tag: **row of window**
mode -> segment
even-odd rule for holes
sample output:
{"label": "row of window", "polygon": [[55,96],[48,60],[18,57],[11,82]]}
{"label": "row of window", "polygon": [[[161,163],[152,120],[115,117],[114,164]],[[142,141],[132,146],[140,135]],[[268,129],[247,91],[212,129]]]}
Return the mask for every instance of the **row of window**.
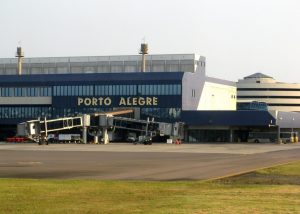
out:
{"label": "row of window", "polygon": [[142,108],[141,111],[141,117],[142,119],[146,119],[148,117],[153,117],[159,120],[160,119],[167,120],[165,119],[170,120],[179,119],[181,115],[181,109],[179,108]]}
{"label": "row of window", "polygon": [[16,118],[14,119],[29,118],[36,119],[39,117],[51,117],[51,111],[52,111],[51,107],[45,107],[38,106],[34,107],[0,107],[0,119],[11,119]]}
{"label": "row of window", "polygon": [[57,96],[94,96],[129,95],[181,95],[181,84],[149,84],[147,85],[91,85],[69,86],[53,86],[53,95],[51,87],[4,87],[0,88],[0,97],[34,97]]}
{"label": "row of window", "polygon": [[[0,119],[36,119],[40,117],[42,118],[46,117],[49,118],[70,117],[79,115],[85,113],[92,113],[106,111],[110,111],[113,109],[105,108],[80,108],[82,109],[74,108],[56,108],[41,106],[28,106],[26,107],[0,107]],[[141,118],[153,117],[159,119],[176,119],[180,117],[181,112],[181,108],[141,108]]]}
{"label": "row of window", "polygon": [[148,84],[146,85],[98,85],[92,86],[94,85],[80,86],[54,86],[54,96],[107,96],[130,95],[181,95],[181,84]]}
{"label": "row of window", "polygon": [[54,108],[50,107],[38,106],[30,107],[32,106],[28,106],[26,107],[0,107],[0,119],[34,119],[47,117],[48,118],[52,118],[67,117],[76,116],[85,113],[93,113],[98,112],[109,111],[113,110],[111,108],[107,109],[101,108],[83,108],[79,109],[75,108]]}
{"label": "row of window", "polygon": [[0,97],[39,97],[52,96],[52,92],[51,87],[3,87],[1,88],[0,89]]}
{"label": "row of window", "polygon": [[138,94],[141,95],[181,95],[181,85],[179,84],[170,84],[166,85],[139,85],[138,88]]}
{"label": "row of window", "polygon": [[253,101],[255,102],[245,103],[237,103],[237,110],[260,110],[267,111],[268,109],[268,105],[264,102],[257,102]]}
{"label": "row of window", "polygon": [[93,85],[82,85],[78,86],[54,86],[53,89],[53,96],[93,96],[94,94],[94,89]]}
{"label": "row of window", "polygon": [[[140,61],[120,61],[109,61],[87,62],[74,62],[68,63],[68,62],[44,63],[23,63],[22,74],[37,74],[60,73],[82,73],[89,72],[96,73],[119,72],[139,72],[141,69],[141,65]],[[146,71],[156,72],[160,72],[164,71],[169,72],[175,72],[179,71],[188,72],[194,72],[194,64],[205,67],[205,62],[200,61],[188,60],[171,60],[173,61],[165,60],[149,60],[146,64]],[[9,64],[4,65],[0,63],[0,74],[16,74],[16,66],[13,67]]]}

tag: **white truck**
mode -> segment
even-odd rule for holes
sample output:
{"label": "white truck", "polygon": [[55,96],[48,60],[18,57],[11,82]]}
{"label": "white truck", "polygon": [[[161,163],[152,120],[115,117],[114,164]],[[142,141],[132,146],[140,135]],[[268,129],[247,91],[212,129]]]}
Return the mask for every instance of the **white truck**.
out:
{"label": "white truck", "polygon": [[51,143],[82,143],[82,140],[80,134],[59,134],[57,135],[53,134],[49,134],[48,137],[48,142]]}

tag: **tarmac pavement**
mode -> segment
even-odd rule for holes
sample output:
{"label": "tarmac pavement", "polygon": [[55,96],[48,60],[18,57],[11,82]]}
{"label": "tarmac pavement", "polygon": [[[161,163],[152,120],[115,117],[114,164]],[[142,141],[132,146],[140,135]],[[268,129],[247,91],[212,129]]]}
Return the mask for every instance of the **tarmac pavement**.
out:
{"label": "tarmac pavement", "polygon": [[300,144],[222,144],[218,143],[202,144],[184,144],[180,145],[168,144],[138,145],[114,143],[107,145],[58,144],[43,146],[39,146],[35,144],[0,144],[0,178],[44,178],[67,179],[107,179],[130,180],[197,180],[210,179],[237,174],[292,161],[300,160]]}

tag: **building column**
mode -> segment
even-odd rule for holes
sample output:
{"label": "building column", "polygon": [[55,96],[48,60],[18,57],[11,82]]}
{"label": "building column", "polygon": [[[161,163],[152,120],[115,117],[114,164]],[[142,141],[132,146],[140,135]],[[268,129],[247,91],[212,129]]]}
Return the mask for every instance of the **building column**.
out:
{"label": "building column", "polygon": [[83,142],[85,144],[87,144],[87,127],[85,126],[83,126],[83,134],[82,132]]}
{"label": "building column", "polygon": [[234,142],[233,141],[233,130],[234,129],[230,128],[230,143]]}
{"label": "building column", "polygon": [[98,136],[96,136],[98,135],[94,136],[94,144],[99,144]]}
{"label": "building column", "polygon": [[103,128],[103,143],[105,144],[109,144],[109,136],[108,135],[107,128]]}

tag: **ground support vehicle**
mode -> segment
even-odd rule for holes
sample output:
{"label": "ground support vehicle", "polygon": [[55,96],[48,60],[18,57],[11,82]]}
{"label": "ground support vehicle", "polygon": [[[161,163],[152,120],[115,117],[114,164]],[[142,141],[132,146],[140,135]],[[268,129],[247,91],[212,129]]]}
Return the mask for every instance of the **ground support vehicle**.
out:
{"label": "ground support vehicle", "polygon": [[141,144],[148,145],[152,145],[152,137],[150,136],[141,135],[143,136],[139,136],[138,140],[133,142],[134,145]]}
{"label": "ground support vehicle", "polygon": [[82,143],[82,140],[80,134],[61,134],[57,135],[53,134],[49,134],[47,139],[49,143]]}

